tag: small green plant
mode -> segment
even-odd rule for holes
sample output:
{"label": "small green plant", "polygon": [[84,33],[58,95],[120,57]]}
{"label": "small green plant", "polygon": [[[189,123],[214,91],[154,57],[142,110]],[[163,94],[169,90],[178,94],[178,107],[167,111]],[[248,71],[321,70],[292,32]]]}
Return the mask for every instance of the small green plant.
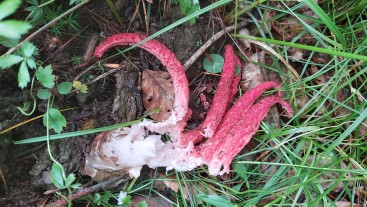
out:
{"label": "small green plant", "polygon": [[[221,55],[215,54],[210,54],[209,57],[204,58],[203,62],[203,66],[205,70],[211,73],[217,74],[218,73],[222,72],[223,67],[224,63],[224,59]],[[237,76],[241,70],[240,69],[238,65],[236,65],[236,73],[235,75]]]}
{"label": "small green plant", "polygon": [[[81,28],[78,21],[77,20],[78,16],[76,14],[72,13],[65,18],[61,19],[59,23],[52,27],[51,27],[50,31],[56,35],[60,36],[62,31],[68,30],[73,31],[77,31]],[[55,15],[58,16],[62,13],[60,8],[59,10],[58,8],[57,13],[55,11]]]}
{"label": "small green plant", "polygon": [[211,73],[215,73],[213,74],[219,73],[221,72],[224,64],[224,59],[221,55],[215,54],[211,54],[209,55],[210,59],[208,57],[204,58],[203,62],[203,66],[205,70]]}
{"label": "small green plant", "polygon": [[0,57],[0,69],[5,69],[10,67],[16,64],[20,63],[20,65],[18,75],[18,85],[23,89],[25,88],[30,81],[30,76],[29,69],[35,69],[36,67],[36,62],[34,56],[38,54],[38,50],[32,43],[28,42],[24,42],[17,51],[16,54],[5,54]]}
{"label": "small green plant", "polygon": [[87,93],[88,91],[88,87],[86,85],[79,81],[73,81],[73,82],[72,86],[76,89],[78,93]]}
{"label": "small green plant", "polygon": [[60,163],[54,162],[51,169],[51,181],[59,190],[70,189],[76,189],[80,187],[82,185],[79,183],[74,183],[76,179],[75,175],[72,173],[67,176],[66,177],[65,172]]}
{"label": "small green plant", "polygon": [[[44,0],[28,0],[27,2],[31,5],[24,10],[30,12],[26,20],[29,20],[33,25],[37,25],[41,23],[47,24],[46,23],[51,21],[61,15],[63,10],[62,6],[56,6],[51,4],[55,1],[53,0],[46,1]],[[62,30],[71,30],[76,31],[80,29],[80,26],[77,20],[78,16],[71,12],[67,17],[62,19],[56,24],[51,27],[50,31],[56,35],[61,35]],[[77,0],[71,0],[70,5],[81,2],[83,1]]]}
{"label": "small green plant", "polygon": [[69,3],[69,5],[78,4],[82,3],[84,0],[70,0]]}
{"label": "small green plant", "polygon": [[[0,42],[3,46],[10,47],[16,45],[23,34],[27,33],[31,26],[29,23],[17,20],[2,20],[6,17],[14,13],[19,6],[21,2],[20,0],[7,0],[0,3],[0,30],[2,31],[0,35]],[[28,68],[32,69],[36,69],[36,63],[33,56],[39,53],[37,49],[32,43],[26,42],[21,45],[21,47],[17,50],[17,54],[5,54],[0,57],[0,69],[6,69],[12,66],[21,62],[19,69],[18,76],[18,83],[20,88],[25,88],[30,80],[30,76]]]}
{"label": "small green plant", "polygon": [[81,64],[83,60],[81,56],[74,55],[72,58],[73,64],[73,65],[77,65]]}
{"label": "small green plant", "polygon": [[18,20],[4,20],[4,17],[5,18],[12,14],[17,10],[21,3],[21,0],[6,0],[0,3],[0,32],[1,30],[0,37],[0,44],[6,47],[11,47],[17,44],[21,36],[22,35],[27,33],[32,26],[27,22],[22,21]]}
{"label": "small green plant", "polygon": [[50,122],[49,122],[52,118],[49,112],[53,110],[50,107],[50,98],[48,101],[47,108],[47,112],[45,116],[43,117],[47,117],[44,119],[46,123],[47,131],[47,146],[50,159],[54,162],[51,168],[51,182],[60,190],[65,190],[65,188],[68,192],[68,196],[63,195],[61,192],[57,192],[56,194],[62,197],[66,200],[68,201],[68,207],[72,207],[72,190],[78,188],[82,185],[79,183],[74,183],[76,179],[75,175],[76,174],[72,173],[67,176],[63,167],[53,156],[51,152],[50,142],[49,137],[49,127]]}
{"label": "small green plant", "polygon": [[110,191],[105,191],[103,194],[97,193],[94,194],[92,201],[93,204],[100,206],[102,205],[103,206],[110,206],[109,204],[109,200],[114,197],[113,193]]}
{"label": "small green plant", "polygon": [[[35,73],[37,80],[46,88],[38,90],[37,95],[38,98],[43,99],[50,99],[52,95],[52,89],[54,88],[55,84],[55,76],[53,75],[53,71],[50,64],[44,68],[40,66]],[[48,125],[47,125],[46,120],[47,116],[45,115],[43,118],[43,122],[45,126],[49,126],[49,128],[53,129],[56,133],[61,133],[62,129],[66,126],[66,120],[65,118],[58,109],[52,108],[52,104],[46,113],[49,117]],[[56,91],[60,94],[66,94],[70,92],[72,88],[72,86],[71,82],[63,82],[59,84],[58,84],[56,88]]]}
{"label": "small green plant", "polygon": [[[16,55],[10,54],[6,54],[0,57],[0,65],[1,69],[8,68],[16,64],[20,63],[18,75],[18,83],[19,87],[24,88],[27,86],[30,81],[30,69],[36,69],[37,65],[34,56],[38,53],[38,49],[30,42],[24,42],[19,49]],[[37,97],[41,99],[48,99],[52,96],[51,92],[55,85],[55,75],[53,75],[53,71],[50,64],[45,67],[39,66],[35,73],[35,77],[44,88],[37,91]],[[62,128],[66,126],[66,121],[64,117],[58,109],[51,108],[49,112],[50,118],[50,128],[54,129],[58,133],[62,132]],[[56,91],[60,94],[66,94],[70,92],[72,88],[72,84],[69,82],[64,82],[57,85]],[[24,104],[22,108],[18,107],[18,108],[24,115],[30,115],[33,113],[36,106],[36,100],[33,95],[32,91],[34,82],[34,78],[33,76],[31,87],[31,97],[33,98],[34,104],[33,110],[29,113],[25,112],[29,108],[30,104]],[[46,127],[45,120],[44,120],[44,124]]]}
{"label": "small green plant", "polygon": [[[178,3],[180,5],[180,9],[183,14],[188,15],[192,14],[200,10],[199,0],[173,0],[172,2],[176,4]],[[196,18],[191,18],[189,21],[190,24],[195,24],[196,20]]]}
{"label": "small green plant", "polygon": [[40,2],[37,0],[27,0],[27,4],[28,2],[30,6],[25,9],[26,11],[30,12],[27,17],[26,20],[26,21],[30,21],[33,25],[37,25],[41,22],[45,21],[45,15],[47,11],[50,9],[46,6],[50,3],[52,3],[52,1],[40,1]]}
{"label": "small green plant", "polygon": [[[128,207],[132,206],[132,197],[126,193],[121,191],[117,197],[114,193],[113,193],[110,191],[106,191],[103,193],[95,193],[92,199],[91,196],[88,196],[88,200],[92,200],[92,203],[97,206],[114,207]],[[137,207],[146,207],[148,206],[146,202],[147,201],[142,201],[138,203]],[[111,204],[111,200],[117,200],[117,205]]]}

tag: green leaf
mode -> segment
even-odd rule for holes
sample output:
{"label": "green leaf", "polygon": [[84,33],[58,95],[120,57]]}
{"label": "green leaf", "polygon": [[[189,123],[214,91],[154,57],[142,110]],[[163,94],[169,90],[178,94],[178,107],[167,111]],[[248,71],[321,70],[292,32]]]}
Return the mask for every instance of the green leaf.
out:
{"label": "green leaf", "polygon": [[201,200],[209,204],[219,207],[232,207],[235,205],[228,200],[216,195],[210,195],[202,194],[198,194],[197,197]]}
{"label": "green leaf", "polygon": [[11,39],[19,39],[21,36],[22,35],[27,33],[32,26],[27,22],[23,22],[18,20],[6,20],[0,22],[0,32],[1,30],[0,36]]}
{"label": "green leaf", "polygon": [[83,93],[87,93],[88,91],[88,87],[86,85],[79,81],[73,81],[73,86],[78,92],[79,94],[79,92]]}
{"label": "green leaf", "polygon": [[21,53],[24,57],[31,58],[32,56],[37,54],[38,52],[38,50],[34,44],[30,42],[27,41],[23,43],[22,44],[20,47]]}
{"label": "green leaf", "polygon": [[72,173],[70,174],[69,174],[65,181],[65,185],[66,187],[70,187],[75,180],[76,178],[74,174]]}
{"label": "green leaf", "polygon": [[[181,13],[188,15],[190,15],[194,13],[195,12],[199,11],[200,9],[199,1],[195,0],[179,0],[180,7]],[[190,24],[194,24],[196,20],[196,18],[191,18],[189,21]]]}
{"label": "green leaf", "polygon": [[100,205],[102,200],[102,196],[98,193],[95,193],[92,201],[94,204]]}
{"label": "green leaf", "polygon": [[69,186],[73,189],[75,189],[80,188],[81,184],[80,183],[76,183]]}
{"label": "green leaf", "polygon": [[28,59],[27,62],[28,67],[32,69],[35,69],[37,67],[36,63],[34,59]]}
{"label": "green leaf", "polygon": [[72,87],[72,83],[70,82],[63,82],[59,84],[58,83],[57,88],[58,92],[63,95],[66,94],[67,94],[71,91]]}
{"label": "green leaf", "polygon": [[51,182],[59,189],[64,189],[65,187],[63,177],[63,170],[60,166],[59,164],[53,163],[51,170]]}
{"label": "green leaf", "polygon": [[0,3],[0,20],[1,20],[13,13],[14,13],[21,3],[23,1],[19,0],[6,0]]}
{"label": "green leaf", "polygon": [[0,37],[0,44],[4,46],[5,47],[9,47],[7,48],[13,47],[17,45],[19,41],[19,39],[13,39],[5,38],[1,36]]}
{"label": "green leaf", "polygon": [[215,54],[211,54],[209,55],[211,60],[210,60],[207,58],[205,58],[203,62],[203,66],[205,70],[211,73],[220,73],[222,70],[224,63],[224,58],[222,56]]}
{"label": "green leaf", "polygon": [[76,4],[78,4],[84,1],[82,0],[70,0],[69,5],[71,5],[75,3]]}
{"label": "green leaf", "polygon": [[241,71],[241,68],[236,64],[235,72],[235,76],[239,75]]}
{"label": "green leaf", "polygon": [[37,97],[40,99],[45,100],[49,98],[50,96],[51,98],[51,91],[50,93],[49,89],[41,89],[37,91]]}
{"label": "green leaf", "polygon": [[[67,123],[65,118],[58,109],[52,108],[51,107],[48,111],[49,117],[49,128],[53,129],[55,132],[60,133],[61,133],[63,127],[66,127],[66,123]],[[47,112],[43,117],[43,123],[47,128]]]}
{"label": "green leaf", "polygon": [[23,59],[23,57],[17,55],[9,54],[5,54],[1,56],[0,57],[0,69],[5,69],[11,67],[11,66],[16,64],[22,61]]}
{"label": "green leaf", "polygon": [[132,203],[131,198],[131,197],[132,196],[128,195],[123,198],[122,199],[122,203],[125,205],[130,205]]}
{"label": "green leaf", "polygon": [[138,207],[148,207],[148,203],[147,205],[146,201],[141,201],[140,203],[139,201]]}
{"label": "green leaf", "polygon": [[114,196],[110,191],[106,191],[103,195],[101,200],[103,201],[101,202],[108,203],[109,199],[114,197]]}
{"label": "green leaf", "polygon": [[[27,16],[26,20],[31,19],[30,22],[31,22],[35,25],[36,25],[43,19],[45,15],[44,16],[44,11],[43,9],[48,7],[40,7],[40,5],[37,0],[29,0],[31,1],[26,1],[32,6],[27,7],[25,10],[30,12],[31,13]],[[41,1],[40,3],[42,3]]]}
{"label": "green leaf", "polygon": [[18,74],[18,84],[20,88],[24,89],[27,85],[28,82],[30,82],[30,75],[28,70],[27,65],[25,61],[23,61],[20,66]]}
{"label": "green leaf", "polygon": [[17,107],[18,110],[24,111],[28,111],[30,109],[31,103],[32,102],[26,101],[24,102],[22,107]]}
{"label": "green leaf", "polygon": [[36,73],[36,77],[39,82],[45,87],[48,88],[52,88],[54,86],[55,82],[55,75],[52,75],[53,69],[52,71],[51,65],[49,65],[44,68],[41,66],[37,69]]}
{"label": "green leaf", "polygon": [[233,169],[243,180],[247,180],[248,178],[247,170],[244,164],[238,163],[233,163],[232,165]]}

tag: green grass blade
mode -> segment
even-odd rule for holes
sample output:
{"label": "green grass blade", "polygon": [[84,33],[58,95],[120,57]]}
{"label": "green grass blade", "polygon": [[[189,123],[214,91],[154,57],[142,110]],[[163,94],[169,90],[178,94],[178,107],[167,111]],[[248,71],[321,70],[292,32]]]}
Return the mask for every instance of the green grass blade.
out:
{"label": "green grass blade", "polygon": [[346,41],[344,37],[337,27],[327,15],[319,6],[314,0],[303,0],[300,2],[304,2],[315,14],[319,16],[319,17],[330,30],[335,36],[337,40],[341,43],[344,48],[347,46]]}
{"label": "green grass blade", "polygon": [[347,129],[337,138],[336,138],[333,142],[328,148],[325,152],[325,154],[330,154],[338,145],[354,131],[357,127],[361,125],[363,121],[367,118],[367,107],[362,113]]}
{"label": "green grass blade", "polygon": [[[57,134],[49,136],[49,140],[52,140],[61,139],[79,136],[106,131],[116,129],[118,128],[130,126],[138,123],[142,121],[140,119],[134,121],[117,124],[109,126],[92,129],[80,131],[71,132],[67,133]],[[27,139],[14,142],[14,144],[25,144],[38,142],[45,141],[47,140],[47,136],[40,136],[42,137],[38,137]]]}
{"label": "green grass blade", "polygon": [[282,45],[291,47],[298,48],[306,50],[318,52],[327,54],[332,55],[340,56],[348,58],[360,60],[367,61],[367,56],[350,53],[339,51],[334,50],[330,48],[331,49],[328,49],[312,46],[295,43],[282,41],[278,40],[264,38],[252,36],[234,34],[231,36],[235,37],[248,39],[255,40],[263,42],[265,42],[273,44]]}

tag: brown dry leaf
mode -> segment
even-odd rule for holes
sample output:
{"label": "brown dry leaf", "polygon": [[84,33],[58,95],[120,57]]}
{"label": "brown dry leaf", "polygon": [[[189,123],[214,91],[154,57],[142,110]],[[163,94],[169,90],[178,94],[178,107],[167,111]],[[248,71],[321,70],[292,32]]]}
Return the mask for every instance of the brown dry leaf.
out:
{"label": "brown dry leaf", "polygon": [[174,90],[171,78],[168,72],[160,71],[144,70],[142,74],[142,90],[143,104],[145,108],[148,112],[159,109],[159,113],[155,113],[150,116],[153,120],[158,121],[162,121],[168,119],[173,109],[174,97]]}
{"label": "brown dry leaf", "polygon": [[273,29],[286,41],[290,41],[300,33],[304,30],[304,26],[301,24],[300,24],[298,20],[292,17],[288,18],[284,18],[283,20],[273,22]]}
{"label": "brown dry leaf", "polygon": [[[245,64],[244,64],[242,72],[241,88],[250,89],[261,83],[266,81],[265,79],[264,72],[259,66],[250,62]],[[265,52],[261,51],[263,52],[258,53],[254,53],[249,59],[254,62],[264,62],[265,56]]]}

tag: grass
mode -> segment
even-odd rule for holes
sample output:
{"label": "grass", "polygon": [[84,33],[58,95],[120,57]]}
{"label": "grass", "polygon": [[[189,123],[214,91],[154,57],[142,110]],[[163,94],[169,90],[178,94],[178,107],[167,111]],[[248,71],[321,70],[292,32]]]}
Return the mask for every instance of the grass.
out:
{"label": "grass", "polygon": [[[309,56],[294,63],[301,79],[293,79],[291,74],[284,72],[284,64],[269,52],[274,64],[263,67],[281,74],[284,84],[285,92],[291,100],[296,114],[289,120],[283,119],[282,128],[277,129],[270,124],[263,122],[255,138],[259,143],[251,151],[237,156],[232,166],[233,176],[216,177],[208,176],[206,168],[199,168],[191,172],[172,172],[133,183],[129,188],[129,194],[159,195],[174,206],[255,206],[263,205],[270,206],[336,206],[336,202],[345,200],[358,204],[366,202],[364,189],[367,176],[365,160],[367,150],[366,135],[362,133],[362,126],[367,118],[366,85],[367,58],[366,53],[367,39],[366,1],[325,1],[319,6],[311,0],[304,0],[291,6],[282,1],[272,4],[268,1],[243,1],[247,6],[241,11],[247,11],[250,6],[263,18],[268,11],[277,11],[276,15],[269,19],[258,20],[250,14],[246,16],[256,27],[256,35],[249,36],[233,35],[234,38],[247,38],[272,45],[274,50],[286,60],[291,59],[288,49],[293,47],[309,51]],[[285,18],[292,18],[305,28],[289,42],[277,39],[266,23],[281,21]],[[152,35],[151,39],[187,21],[193,16],[210,10],[229,1],[223,0],[187,17]],[[178,184],[178,192],[172,191],[167,195],[163,195],[155,185],[159,181],[170,181]],[[317,12],[318,18],[308,16],[299,12],[299,8],[306,5]],[[294,43],[310,37],[305,35],[310,35],[314,41],[314,46]],[[244,12],[233,10],[231,18],[242,18]],[[314,62],[322,54],[328,54],[325,62]],[[309,67],[317,67],[316,73],[309,73]],[[300,99],[306,100],[303,106],[298,104]],[[320,78],[324,78],[325,82],[317,84]],[[310,24],[304,19],[315,20]],[[345,7],[349,8],[347,12],[340,8]],[[333,193],[337,187],[341,192]],[[239,17],[235,15],[243,14]]]}

